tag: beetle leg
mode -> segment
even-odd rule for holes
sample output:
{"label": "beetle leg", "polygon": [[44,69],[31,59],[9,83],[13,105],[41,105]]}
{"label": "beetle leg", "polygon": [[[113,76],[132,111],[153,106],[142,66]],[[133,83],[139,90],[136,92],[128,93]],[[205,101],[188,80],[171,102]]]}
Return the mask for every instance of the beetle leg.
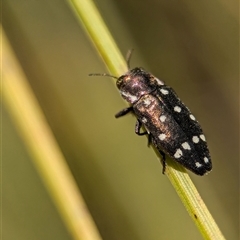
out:
{"label": "beetle leg", "polygon": [[118,118],[124,116],[130,112],[134,111],[133,110],[133,107],[132,106],[127,108],[121,110],[121,111],[116,114],[115,113],[115,118]]}
{"label": "beetle leg", "polygon": [[140,136],[148,134],[148,132],[146,131],[141,133],[140,130],[141,126],[142,128],[142,122],[141,124],[140,120],[137,119],[137,121],[135,127],[135,133]]}
{"label": "beetle leg", "polygon": [[166,164],[166,156],[164,152],[160,150],[159,151],[162,157],[162,166],[163,164],[162,174],[165,174]]}
{"label": "beetle leg", "polygon": [[142,125],[142,124],[138,119],[135,126],[135,133],[140,136],[145,135],[149,134],[148,135],[148,146],[149,148],[152,142],[152,137],[151,133],[149,133],[146,131],[142,133],[140,133],[140,129]]}
{"label": "beetle leg", "polygon": [[148,135],[148,146],[149,148],[152,142],[152,137],[151,133],[149,134]]}

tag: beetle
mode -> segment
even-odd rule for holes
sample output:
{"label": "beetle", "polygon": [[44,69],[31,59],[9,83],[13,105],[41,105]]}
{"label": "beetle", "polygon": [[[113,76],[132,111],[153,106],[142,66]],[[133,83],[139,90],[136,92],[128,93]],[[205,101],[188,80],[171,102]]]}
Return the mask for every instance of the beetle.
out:
{"label": "beetle", "polygon": [[[130,105],[129,107],[125,108],[115,115],[116,118],[122,117],[129,113],[133,113],[137,119],[135,127],[135,133],[138,135],[148,135],[149,143],[152,143],[162,156],[163,172],[164,174],[166,163],[165,154],[167,154],[181,165],[198,175],[203,175],[211,171],[212,167],[211,159],[205,136],[200,125],[188,108],[179,98],[173,89],[165,84],[164,82],[142,68],[138,67],[126,71],[126,73],[119,77],[112,76],[108,74],[91,74],[89,75],[107,76],[117,78],[116,85],[119,90],[121,95]],[[127,56],[128,70],[129,68],[129,60],[131,55],[131,51]],[[141,132],[140,130],[143,125],[146,130],[145,132]]]}

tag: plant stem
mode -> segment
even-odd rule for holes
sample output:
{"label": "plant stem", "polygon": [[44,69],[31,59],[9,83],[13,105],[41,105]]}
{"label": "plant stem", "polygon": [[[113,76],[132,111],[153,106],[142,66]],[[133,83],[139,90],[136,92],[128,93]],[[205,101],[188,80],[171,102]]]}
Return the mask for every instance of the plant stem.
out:
{"label": "plant stem", "polygon": [[[118,76],[122,75],[127,69],[126,64],[123,58],[105,24],[93,2],[90,0],[69,0],[70,3],[76,14],[78,20],[81,22],[94,45],[102,57],[111,74]],[[177,192],[187,210],[199,229],[204,238],[214,240],[212,239],[220,240],[225,239],[208,210],[184,168],[174,161],[167,159],[167,164],[165,174],[167,175],[170,181]]]}
{"label": "plant stem", "polygon": [[2,34],[3,55],[2,56],[3,79],[1,89],[1,93],[3,97],[3,101],[6,105],[8,110],[27,149],[37,169],[62,217],[69,231],[72,235],[73,239],[78,240],[102,240],[97,229],[74,179],[71,172],[68,167],[61,151],[38,103],[19,64],[0,25],[0,30]]}

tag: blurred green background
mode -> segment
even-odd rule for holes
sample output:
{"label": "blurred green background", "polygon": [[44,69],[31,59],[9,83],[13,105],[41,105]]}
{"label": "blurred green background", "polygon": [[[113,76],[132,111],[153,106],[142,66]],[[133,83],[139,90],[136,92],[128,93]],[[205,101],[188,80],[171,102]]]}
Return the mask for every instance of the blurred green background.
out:
{"label": "blurred green background", "polygon": [[[64,154],[92,215],[104,240],[203,239],[184,208],[168,180],[161,172],[162,168],[154,152],[147,147],[147,139],[136,136],[134,132],[135,117],[130,116],[116,120],[114,114],[127,106],[118,93],[112,79],[88,77],[89,73],[101,73],[106,72],[104,65],[81,25],[77,21],[67,1],[54,0],[50,1],[6,0],[2,2],[2,23],[8,37]],[[232,240],[239,239],[239,184],[238,95],[239,60],[238,17],[238,1],[153,1],[125,1],[98,0],[94,1],[124,55],[130,47],[135,49],[131,63],[131,67],[142,66],[174,88],[180,97],[188,106],[200,122],[207,137],[213,163],[213,170],[208,176],[202,177],[190,174],[201,195],[226,238]],[[2,239],[7,240],[48,240],[53,239],[64,240],[71,239],[37,172],[34,167],[22,141],[15,128],[4,104],[2,107]]]}

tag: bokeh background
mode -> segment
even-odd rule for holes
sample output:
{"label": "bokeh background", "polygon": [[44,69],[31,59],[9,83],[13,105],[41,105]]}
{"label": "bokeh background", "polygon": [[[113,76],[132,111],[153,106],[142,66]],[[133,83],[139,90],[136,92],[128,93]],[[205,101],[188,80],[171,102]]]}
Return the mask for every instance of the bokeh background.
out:
{"label": "bokeh background", "polygon": [[[203,239],[165,176],[161,174],[161,166],[154,152],[147,147],[147,138],[136,136],[134,132],[135,117],[131,116],[116,120],[114,114],[127,106],[118,93],[111,78],[88,78],[89,73],[102,73],[107,71],[94,47],[74,15],[67,1],[59,0],[43,1],[23,0],[4,0],[2,4],[2,24],[15,52],[61,148],[92,215],[104,240]],[[97,0],[95,2],[123,54],[132,46],[135,50],[130,66],[141,66],[150,71],[175,89],[200,122],[207,137],[213,163],[213,171],[207,176],[201,177],[189,173],[209,209],[227,239],[235,240],[239,239],[239,141],[238,137],[239,95],[238,77],[239,73],[238,1],[215,0],[191,1],[133,0],[129,1]],[[50,240],[54,239],[63,240],[71,239],[32,162],[5,106],[3,104],[2,117],[2,236],[3,240]]]}

